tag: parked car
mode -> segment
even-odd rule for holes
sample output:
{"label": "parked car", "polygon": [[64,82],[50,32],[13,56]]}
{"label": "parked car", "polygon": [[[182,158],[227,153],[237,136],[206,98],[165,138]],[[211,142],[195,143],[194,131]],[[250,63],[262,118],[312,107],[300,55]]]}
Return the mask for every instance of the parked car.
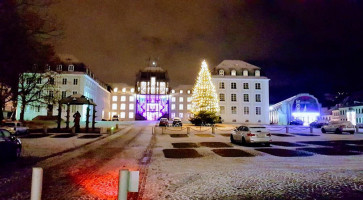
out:
{"label": "parked car", "polygon": [[174,118],[173,121],[172,125],[176,127],[182,126],[182,123],[180,118]]}
{"label": "parked car", "polygon": [[159,124],[159,126],[168,126],[169,124],[168,119],[166,118],[161,118]]}
{"label": "parked car", "polygon": [[22,145],[20,139],[19,139],[13,135],[7,130],[2,128],[0,128],[0,158],[5,159],[15,159],[21,156]]}
{"label": "parked car", "polygon": [[232,143],[239,142],[243,144],[250,143],[261,143],[267,146],[269,146],[272,141],[270,132],[268,131],[266,127],[262,126],[257,126],[250,125],[246,126],[240,126],[235,129],[230,135],[230,139]]}
{"label": "parked car", "polygon": [[355,132],[355,128],[353,124],[351,122],[347,121],[331,121],[328,125],[324,125],[321,129],[322,133],[330,132],[334,132],[338,134],[345,132],[349,132],[350,134],[354,134]]}
{"label": "parked car", "polygon": [[303,125],[303,121],[298,119],[296,119],[292,121],[288,124],[291,125]]}
{"label": "parked car", "polygon": [[317,121],[310,123],[310,127],[315,128],[320,128],[325,125],[329,125],[328,124],[327,122],[322,122]]}
{"label": "parked car", "polygon": [[13,121],[7,121],[3,123],[2,128],[3,128],[16,135],[28,134],[29,132],[29,128],[24,126],[23,125],[21,122]]}
{"label": "parked car", "polygon": [[112,120],[113,121],[119,121],[118,115],[113,115]]}

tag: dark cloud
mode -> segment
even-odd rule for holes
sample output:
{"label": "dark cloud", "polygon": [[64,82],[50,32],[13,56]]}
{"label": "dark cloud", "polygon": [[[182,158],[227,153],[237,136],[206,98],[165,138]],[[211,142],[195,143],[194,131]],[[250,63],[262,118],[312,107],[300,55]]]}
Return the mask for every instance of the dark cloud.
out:
{"label": "dark cloud", "polygon": [[260,0],[232,1],[190,0],[142,0],[132,1],[110,0],[106,1],[92,0],[63,0],[53,8],[54,12],[65,24],[66,39],[57,44],[57,52],[73,54],[90,66],[101,79],[110,82],[126,82],[133,85],[135,72],[146,66],[147,57],[158,57],[161,66],[168,70],[173,84],[193,84],[202,58],[206,58],[212,67],[225,59],[240,59],[262,67],[266,74],[271,80],[271,98],[273,102],[300,92],[309,92],[316,95],[336,90],[354,90],[363,89],[361,84],[354,84],[354,79],[359,79],[362,72],[363,51],[363,7],[361,1],[343,0],[278,0],[264,1]]}

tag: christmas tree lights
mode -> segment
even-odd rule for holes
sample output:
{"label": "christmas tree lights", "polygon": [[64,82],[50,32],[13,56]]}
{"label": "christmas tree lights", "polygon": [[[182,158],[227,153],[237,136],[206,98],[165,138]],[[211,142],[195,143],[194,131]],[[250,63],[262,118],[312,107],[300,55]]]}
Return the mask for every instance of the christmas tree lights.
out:
{"label": "christmas tree lights", "polygon": [[219,107],[217,95],[214,85],[211,80],[211,74],[208,68],[208,66],[205,60],[203,60],[200,71],[193,89],[192,100],[192,113],[195,114],[199,113],[201,111],[207,111],[215,113],[219,113]]}

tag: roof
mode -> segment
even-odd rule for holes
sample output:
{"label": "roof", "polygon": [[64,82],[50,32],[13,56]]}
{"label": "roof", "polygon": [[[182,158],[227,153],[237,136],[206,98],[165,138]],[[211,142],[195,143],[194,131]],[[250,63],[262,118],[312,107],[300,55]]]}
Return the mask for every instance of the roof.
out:
{"label": "roof", "polygon": [[217,66],[214,68],[221,69],[230,69],[232,68],[237,70],[240,69],[245,69],[250,70],[261,69],[261,68],[254,65],[248,63],[241,60],[224,60]]}
{"label": "roof", "polygon": [[60,100],[59,103],[62,104],[79,105],[92,105],[96,106],[92,99],[88,98],[83,95],[79,94],[76,94],[69,96]]}
{"label": "roof", "polygon": [[161,72],[162,73],[167,71],[161,68],[162,67],[154,66],[150,66],[148,67],[147,67],[142,70],[139,71],[144,72]]}

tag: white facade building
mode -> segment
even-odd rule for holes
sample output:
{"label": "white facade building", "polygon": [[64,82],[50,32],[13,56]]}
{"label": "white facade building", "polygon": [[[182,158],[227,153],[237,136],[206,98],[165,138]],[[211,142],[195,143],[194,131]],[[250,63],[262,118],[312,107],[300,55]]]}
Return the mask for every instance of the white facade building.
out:
{"label": "white facade building", "polygon": [[111,111],[109,116],[107,116],[107,119],[112,119],[115,115],[117,116],[119,121],[131,121],[135,120],[135,116],[136,100],[135,88],[127,85],[128,84],[116,83],[112,83],[110,84],[113,88],[113,90],[111,94]]}
{"label": "white facade building", "polygon": [[219,98],[220,112],[221,117],[224,123],[238,123],[261,124],[269,124],[269,80],[267,77],[261,76],[261,68],[239,60],[225,60],[212,70],[212,81],[215,85],[216,90]]}
{"label": "white facade building", "polygon": [[183,121],[188,121],[190,117],[191,119],[192,99],[192,90],[193,86],[191,85],[179,85],[171,90],[170,97],[171,95],[170,104],[170,119],[175,119],[173,118],[178,117]]}

